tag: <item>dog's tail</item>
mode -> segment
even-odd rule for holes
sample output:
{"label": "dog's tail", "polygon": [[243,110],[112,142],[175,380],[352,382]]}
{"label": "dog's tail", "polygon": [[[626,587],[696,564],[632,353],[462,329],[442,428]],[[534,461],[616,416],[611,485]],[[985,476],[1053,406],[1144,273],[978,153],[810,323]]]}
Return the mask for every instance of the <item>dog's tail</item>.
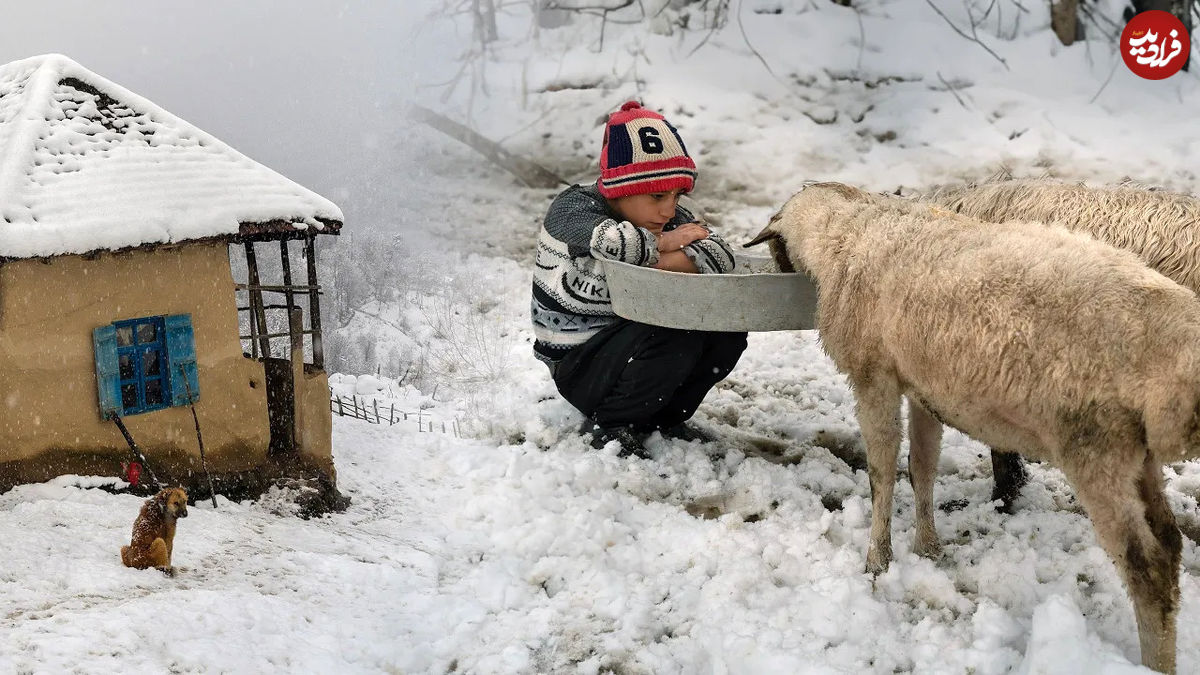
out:
{"label": "dog's tail", "polygon": [[122,546],[120,552],[122,562],[124,566],[129,567],[133,567],[130,558],[130,546]]}

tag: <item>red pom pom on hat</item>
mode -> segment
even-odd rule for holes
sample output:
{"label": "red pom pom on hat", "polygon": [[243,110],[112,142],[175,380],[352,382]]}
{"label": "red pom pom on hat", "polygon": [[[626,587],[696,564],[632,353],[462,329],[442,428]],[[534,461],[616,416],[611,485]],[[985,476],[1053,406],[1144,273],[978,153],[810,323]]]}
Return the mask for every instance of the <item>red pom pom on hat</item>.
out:
{"label": "red pom pom on hat", "polygon": [[632,100],[625,103],[620,107],[620,111],[624,112],[633,109],[640,109],[641,107],[640,103]]}

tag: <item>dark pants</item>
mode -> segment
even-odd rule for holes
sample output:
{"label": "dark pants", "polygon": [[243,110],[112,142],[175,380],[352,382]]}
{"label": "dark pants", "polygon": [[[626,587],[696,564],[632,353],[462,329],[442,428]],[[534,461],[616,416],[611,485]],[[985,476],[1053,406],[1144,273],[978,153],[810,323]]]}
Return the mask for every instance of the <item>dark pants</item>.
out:
{"label": "dark pants", "polygon": [[665,328],[619,319],[584,343],[572,349],[554,370],[554,381],[562,396],[601,427],[631,426],[643,429],[670,428],[690,418],[710,389],[730,373],[747,345],[746,333],[695,331]]}

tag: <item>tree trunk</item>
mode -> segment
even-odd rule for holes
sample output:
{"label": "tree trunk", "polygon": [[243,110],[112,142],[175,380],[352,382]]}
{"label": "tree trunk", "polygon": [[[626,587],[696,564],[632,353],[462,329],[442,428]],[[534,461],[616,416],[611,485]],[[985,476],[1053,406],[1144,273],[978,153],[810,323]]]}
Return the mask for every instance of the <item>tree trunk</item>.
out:
{"label": "tree trunk", "polygon": [[410,110],[412,117],[449,136],[467,145],[516,177],[530,187],[539,188],[551,188],[569,184],[565,180],[532,161],[511,153],[498,144],[463,125],[422,106],[413,104]]}
{"label": "tree trunk", "polygon": [[498,40],[498,31],[497,27],[494,0],[474,0],[473,4],[477,29],[481,42],[485,44]]}
{"label": "tree trunk", "polygon": [[1057,0],[1052,7],[1052,28],[1062,44],[1070,46],[1076,40],[1078,19],[1077,11],[1078,5],[1078,0]]}

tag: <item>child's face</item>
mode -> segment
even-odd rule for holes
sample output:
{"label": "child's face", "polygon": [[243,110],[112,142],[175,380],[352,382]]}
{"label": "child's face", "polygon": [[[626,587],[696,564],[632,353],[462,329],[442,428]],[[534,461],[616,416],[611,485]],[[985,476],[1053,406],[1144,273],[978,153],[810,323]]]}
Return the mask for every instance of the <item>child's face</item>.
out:
{"label": "child's face", "polygon": [[677,203],[682,190],[678,188],[667,192],[632,195],[608,200],[613,209],[624,219],[636,226],[641,227],[656,233],[661,232],[663,226],[675,216]]}

